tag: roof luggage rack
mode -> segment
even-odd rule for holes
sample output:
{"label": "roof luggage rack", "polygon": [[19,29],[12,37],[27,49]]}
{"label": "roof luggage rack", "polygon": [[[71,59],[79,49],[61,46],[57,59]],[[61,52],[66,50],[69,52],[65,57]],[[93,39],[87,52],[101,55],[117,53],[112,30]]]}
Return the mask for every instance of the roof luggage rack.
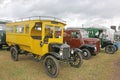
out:
{"label": "roof luggage rack", "polygon": [[51,20],[60,22],[65,23],[67,22],[63,20],[55,17],[47,16],[33,16],[31,17],[22,18],[20,19],[12,21],[15,22],[23,21],[32,20]]}

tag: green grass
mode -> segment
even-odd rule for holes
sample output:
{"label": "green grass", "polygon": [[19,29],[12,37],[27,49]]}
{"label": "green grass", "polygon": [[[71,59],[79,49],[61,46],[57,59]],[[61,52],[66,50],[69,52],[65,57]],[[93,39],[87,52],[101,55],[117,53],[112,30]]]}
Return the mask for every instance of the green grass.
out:
{"label": "green grass", "polygon": [[0,80],[110,80],[112,77],[112,73],[114,70],[114,60],[115,62],[117,58],[120,57],[120,51],[112,55],[104,53],[104,51],[100,51],[102,52],[95,56],[94,56],[89,60],[85,60],[84,59],[83,64],[80,68],[75,68],[69,66],[71,65],[61,62],[60,63],[60,72],[57,78],[50,78],[50,77],[46,75],[42,62],[37,62],[33,61],[33,59],[29,56],[22,55],[19,57],[19,61],[15,62],[12,60],[11,59],[10,52],[3,50],[1,50],[0,53]]}

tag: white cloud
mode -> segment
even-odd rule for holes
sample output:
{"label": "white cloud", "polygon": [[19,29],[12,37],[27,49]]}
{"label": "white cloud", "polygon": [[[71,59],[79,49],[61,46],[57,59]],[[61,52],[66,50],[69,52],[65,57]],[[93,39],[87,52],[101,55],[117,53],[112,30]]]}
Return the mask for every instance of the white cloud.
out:
{"label": "white cloud", "polygon": [[66,20],[68,25],[66,26],[81,26],[83,23],[85,26],[94,25],[102,25],[109,26],[113,24],[114,25],[118,25],[120,24],[119,20],[120,21],[120,2],[119,0],[53,0],[55,1],[51,0],[0,0],[0,17],[6,19],[4,18],[9,19],[18,18],[32,16],[43,16],[41,15],[48,16],[54,16]]}

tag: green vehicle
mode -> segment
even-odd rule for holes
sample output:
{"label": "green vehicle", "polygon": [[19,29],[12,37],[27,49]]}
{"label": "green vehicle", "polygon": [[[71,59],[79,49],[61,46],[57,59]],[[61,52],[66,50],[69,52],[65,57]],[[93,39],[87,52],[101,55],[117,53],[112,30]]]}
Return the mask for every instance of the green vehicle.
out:
{"label": "green vehicle", "polygon": [[86,29],[88,33],[90,38],[99,38],[100,40],[101,48],[105,48],[105,52],[110,54],[114,54],[116,51],[116,47],[115,47],[113,42],[111,40],[107,39],[108,35],[106,35],[106,33],[107,29],[103,28],[105,29],[101,28],[84,28]]}
{"label": "green vehicle", "polygon": [[0,49],[5,45],[6,46],[7,45],[6,42],[6,35],[4,30],[0,30]]}
{"label": "green vehicle", "polygon": [[5,24],[7,23],[4,21],[0,21],[0,50],[3,46],[7,46],[6,39]]}

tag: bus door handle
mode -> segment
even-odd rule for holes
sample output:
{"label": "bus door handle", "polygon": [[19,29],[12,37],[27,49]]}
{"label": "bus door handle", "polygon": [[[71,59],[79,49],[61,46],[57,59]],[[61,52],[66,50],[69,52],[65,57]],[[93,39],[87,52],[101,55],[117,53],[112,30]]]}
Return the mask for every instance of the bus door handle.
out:
{"label": "bus door handle", "polygon": [[42,47],[43,46],[43,42],[41,40],[40,42],[40,47]]}

